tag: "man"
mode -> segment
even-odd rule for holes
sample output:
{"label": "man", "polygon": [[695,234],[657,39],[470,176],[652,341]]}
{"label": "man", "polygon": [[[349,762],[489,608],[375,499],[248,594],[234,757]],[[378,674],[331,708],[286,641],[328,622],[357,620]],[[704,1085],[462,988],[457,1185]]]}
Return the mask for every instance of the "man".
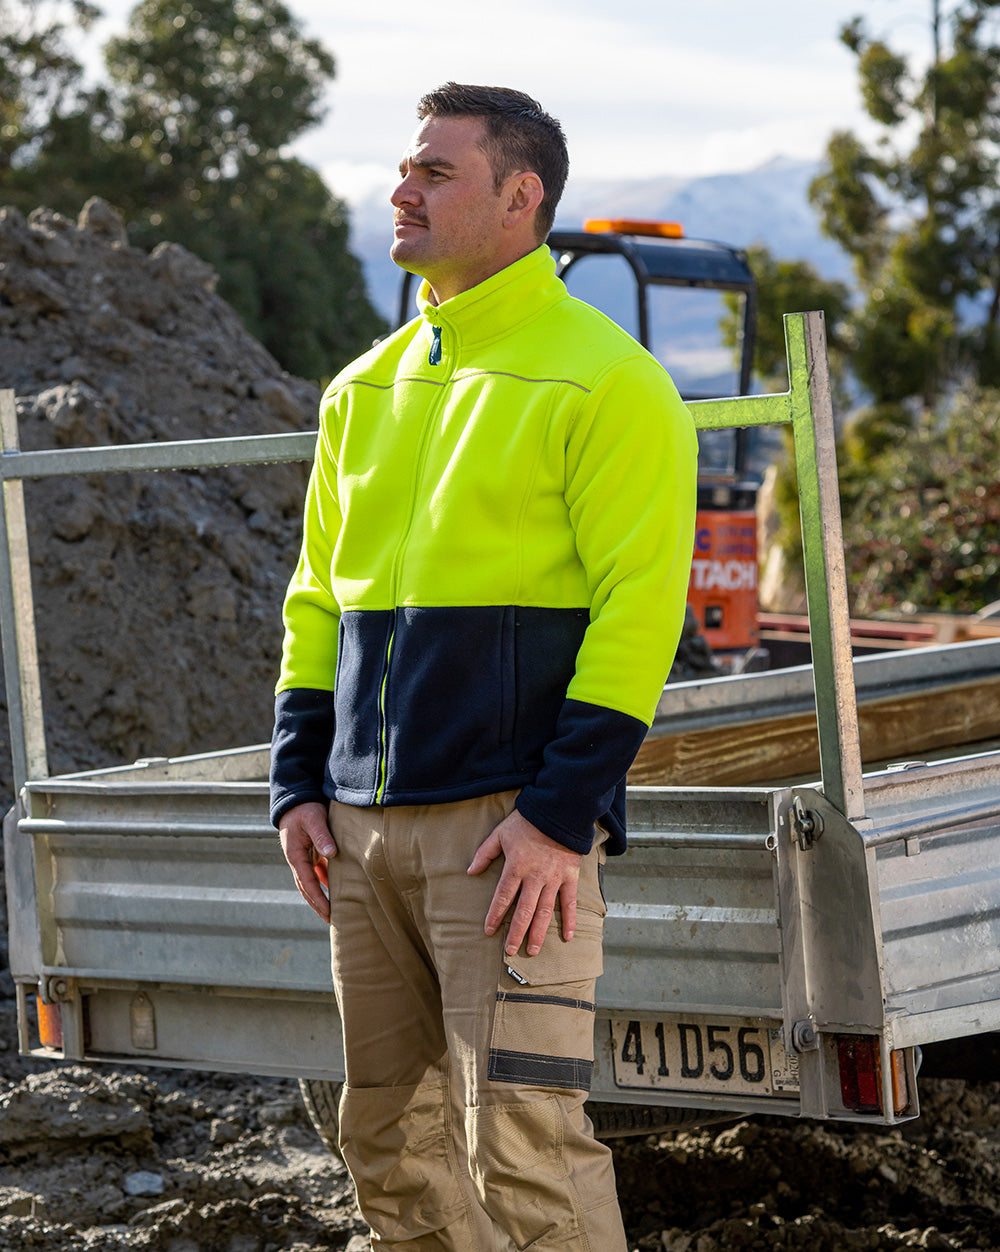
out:
{"label": "man", "polygon": [[594,983],[601,969],[602,858],[624,850],[624,776],[648,726],[680,635],[693,538],[696,445],[691,420],[659,363],[603,316],[567,295],[545,242],[569,166],[561,127],[519,91],[449,84],[423,98],[394,195],[394,261],[423,278],[419,316],[344,370],[327,389],[306,508],[302,554],[285,599],[285,649],[277,693],[271,813],[301,894],[331,926],[334,981],[345,1034],[346,1080],[341,1106],[341,1142],[375,1246],[456,1252],[518,1248],[625,1252],[609,1150],[594,1140],[583,1108],[593,1063]]}

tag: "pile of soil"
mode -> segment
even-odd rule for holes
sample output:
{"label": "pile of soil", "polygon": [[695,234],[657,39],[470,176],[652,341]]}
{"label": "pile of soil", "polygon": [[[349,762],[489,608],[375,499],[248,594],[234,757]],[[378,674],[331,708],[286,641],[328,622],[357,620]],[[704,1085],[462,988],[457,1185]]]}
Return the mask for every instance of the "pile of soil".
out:
{"label": "pile of soil", "polygon": [[[764,1118],[616,1149],[622,1209],[627,1213],[631,1248],[661,1252],[719,1252],[790,1249],[806,1252],[872,1252],[885,1249],[960,1249],[993,1252],[1000,1247],[1000,1083],[982,1079],[983,1066],[976,1066],[974,1078],[924,1077],[920,1083],[921,1118],[896,1128],[872,1130],[855,1126]],[[992,1071],[996,1073],[996,1047],[987,1047]],[[950,1053],[942,1051],[943,1069],[952,1069]]]}
{"label": "pile of soil", "polygon": [[[45,481],[26,489],[50,767],[54,773],[260,742],[269,736],[272,688],[280,643],[279,601],[297,553],[305,466],[283,466]],[[0,1252],[125,1252],[307,1252],[366,1248],[346,1171],[312,1129],[293,1081],[175,1071],[53,1065],[18,1057],[12,981],[4,969],[5,920],[0,890]],[[122,222],[106,204],[94,200],[75,223],[43,209],[25,217],[0,209],[0,387],[16,391],[21,445],[30,449],[309,429],[315,422],[318,389],[285,373],[214,293],[214,275],[200,260],[171,244],[148,255],[129,246]],[[993,1054],[990,1069],[923,1080],[921,1120],[891,1131],[767,1120],[614,1144],[630,1248],[675,1252],[727,1252],[731,1249],[1000,1249],[1000,1086]],[[688,629],[679,678],[705,673],[712,661]],[[10,763],[0,756],[0,799],[10,801]]]}
{"label": "pile of soil", "polygon": [[[39,651],[51,773],[123,763],[148,755],[174,755],[261,742],[269,737],[273,686],[280,645],[280,600],[297,552],[306,466],[282,466],[63,478],[27,484],[26,495]],[[108,205],[95,198],[84,207],[77,223],[44,209],[26,218],[11,208],[0,209],[0,387],[15,391],[21,448],[36,449],[278,432],[314,428],[319,394],[316,386],[286,374],[214,290],[215,274],[179,245],[161,244],[151,255],[128,245],[124,224]],[[10,762],[0,755],[0,799],[10,799]],[[5,708],[0,737],[6,741]]]}

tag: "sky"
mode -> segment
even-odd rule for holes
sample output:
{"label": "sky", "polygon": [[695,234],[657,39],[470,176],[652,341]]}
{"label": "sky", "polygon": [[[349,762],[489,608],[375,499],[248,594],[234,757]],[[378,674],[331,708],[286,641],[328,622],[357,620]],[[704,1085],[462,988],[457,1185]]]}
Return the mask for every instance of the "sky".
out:
{"label": "sky", "polygon": [[[863,128],[853,57],[837,38],[841,24],[860,13],[872,33],[886,37],[895,49],[928,59],[931,0],[604,0],[539,0],[488,5],[478,0],[436,0],[422,5],[393,0],[284,0],[306,34],[323,42],[338,62],[324,123],[295,143],[294,154],[321,171],[332,190],[352,204],[392,186],[392,173],[415,125],[414,106],[421,93],[448,80],[509,85],[529,92],[564,123],[571,151],[571,179],[689,177],[755,168],[774,158],[816,159],[834,129]],[[107,17],[95,30],[96,43],[124,29],[132,0],[97,0]]]}

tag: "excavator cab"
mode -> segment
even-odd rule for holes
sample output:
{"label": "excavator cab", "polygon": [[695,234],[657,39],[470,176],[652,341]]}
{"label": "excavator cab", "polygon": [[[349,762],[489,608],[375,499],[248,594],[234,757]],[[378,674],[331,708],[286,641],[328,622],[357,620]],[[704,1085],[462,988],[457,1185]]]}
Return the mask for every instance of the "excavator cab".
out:
{"label": "excavator cab", "polygon": [[[743,253],[718,242],[687,238],[680,223],[628,219],[587,220],[582,231],[554,230],[547,241],[557,259],[557,271],[571,292],[599,308],[633,335],[667,367],[685,400],[749,394],[757,312],[756,284]],[[701,432],[696,541],[688,600],[706,640],[721,665],[733,671],[757,665],[763,659],[758,649],[756,499],[760,476],[753,472],[749,430]],[[735,368],[729,347],[705,348],[718,338],[722,292],[736,292],[741,298],[740,330]]]}

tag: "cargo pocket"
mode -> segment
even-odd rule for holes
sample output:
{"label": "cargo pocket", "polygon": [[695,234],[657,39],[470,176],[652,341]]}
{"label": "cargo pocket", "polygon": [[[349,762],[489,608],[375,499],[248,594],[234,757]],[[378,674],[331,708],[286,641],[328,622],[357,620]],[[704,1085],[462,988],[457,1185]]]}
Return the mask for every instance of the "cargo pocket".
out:
{"label": "cargo pocket", "polygon": [[491,1039],[488,1074],[492,1081],[522,1085],[589,1091],[592,1076],[594,1051],[595,981],[602,971],[602,919],[592,914],[581,914],[574,939],[567,943],[561,939],[555,919],[538,955],[529,957],[522,950],[514,956],[503,955]]}

